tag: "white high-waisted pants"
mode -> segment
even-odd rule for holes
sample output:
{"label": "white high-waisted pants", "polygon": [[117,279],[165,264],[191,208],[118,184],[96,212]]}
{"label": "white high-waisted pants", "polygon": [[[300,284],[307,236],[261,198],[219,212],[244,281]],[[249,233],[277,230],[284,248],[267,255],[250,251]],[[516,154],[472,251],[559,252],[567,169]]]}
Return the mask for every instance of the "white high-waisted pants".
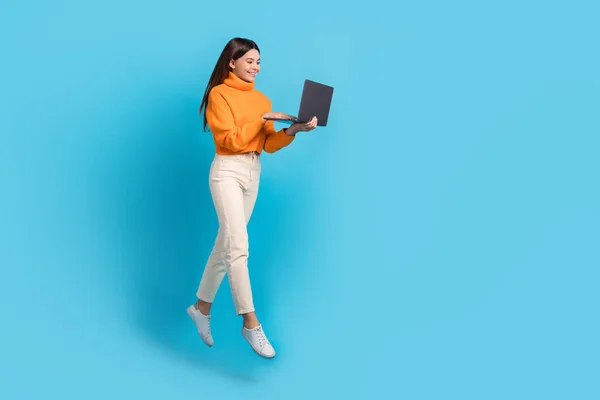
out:
{"label": "white high-waisted pants", "polygon": [[237,155],[216,155],[211,165],[209,179],[210,188],[219,223],[219,230],[212,251],[205,267],[197,293],[197,297],[201,300],[209,303],[213,302],[224,275],[227,274],[237,315],[255,311],[253,301],[248,266],[249,246],[247,228],[257,198],[261,169],[260,156],[255,152]]}

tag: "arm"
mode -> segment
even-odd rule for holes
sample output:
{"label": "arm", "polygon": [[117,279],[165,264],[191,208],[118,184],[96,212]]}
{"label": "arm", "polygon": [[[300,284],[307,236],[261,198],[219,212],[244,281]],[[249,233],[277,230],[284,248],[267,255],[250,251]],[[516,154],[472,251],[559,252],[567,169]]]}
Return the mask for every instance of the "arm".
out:
{"label": "arm", "polygon": [[292,143],[295,137],[295,130],[290,128],[280,130],[276,132],[274,125],[274,121],[267,121],[264,128],[266,139],[263,147],[266,152],[271,153],[278,151]]}
{"label": "arm", "polygon": [[241,127],[236,127],[231,110],[222,95],[211,91],[206,111],[207,121],[217,144],[235,152],[243,150],[249,143],[253,139],[259,134],[264,127],[266,121],[260,116],[245,124]]}

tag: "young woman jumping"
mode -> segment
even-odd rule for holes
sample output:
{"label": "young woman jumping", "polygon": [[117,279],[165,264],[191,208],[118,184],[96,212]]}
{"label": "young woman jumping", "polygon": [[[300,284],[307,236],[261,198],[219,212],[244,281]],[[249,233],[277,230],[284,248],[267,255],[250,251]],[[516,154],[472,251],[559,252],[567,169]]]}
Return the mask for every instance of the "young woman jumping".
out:
{"label": "young woman jumping", "polygon": [[215,243],[206,265],[196,294],[197,302],[187,308],[187,312],[194,322],[201,338],[209,347],[214,344],[210,326],[212,304],[223,278],[227,274],[236,312],[243,317],[242,335],[257,354],[266,358],[273,358],[275,353],[255,313],[248,268],[249,245],[247,227],[257,198],[261,169],[260,157],[262,152],[274,153],[292,143],[297,132],[314,130],[317,125],[316,117],[307,123],[295,123],[286,128],[277,131],[271,118],[287,118],[286,114],[272,111],[271,101],[262,93],[254,88],[255,79],[260,70],[260,51],[254,40],[235,38],[227,43],[218,60],[207,85],[200,107],[200,113],[204,112],[204,129],[210,128],[216,149],[216,153],[210,168],[209,179],[210,190],[219,221],[219,227]]}

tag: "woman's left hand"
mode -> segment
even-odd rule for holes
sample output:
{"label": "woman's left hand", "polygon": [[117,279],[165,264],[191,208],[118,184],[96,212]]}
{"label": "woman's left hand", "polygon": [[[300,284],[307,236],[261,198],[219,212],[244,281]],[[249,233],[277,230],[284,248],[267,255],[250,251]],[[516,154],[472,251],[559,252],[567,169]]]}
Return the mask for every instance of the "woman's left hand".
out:
{"label": "woman's left hand", "polygon": [[314,130],[317,126],[318,121],[316,117],[313,117],[309,122],[305,123],[295,123],[290,126],[286,131],[286,134],[292,136],[301,131],[306,132]]}

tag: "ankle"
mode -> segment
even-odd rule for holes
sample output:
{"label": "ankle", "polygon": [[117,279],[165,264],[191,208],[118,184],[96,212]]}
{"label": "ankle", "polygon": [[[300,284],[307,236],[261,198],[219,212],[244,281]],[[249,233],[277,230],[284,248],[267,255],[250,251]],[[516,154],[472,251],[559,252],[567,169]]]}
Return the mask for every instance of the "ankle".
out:
{"label": "ankle", "polygon": [[257,320],[256,322],[244,322],[243,325],[245,329],[251,330],[256,328],[261,325],[260,324]]}
{"label": "ankle", "polygon": [[254,314],[255,313],[249,313],[251,314],[246,314],[243,316],[244,318],[243,324],[244,328],[249,329],[253,329],[259,326],[260,324],[257,318]]}
{"label": "ankle", "polygon": [[208,316],[210,313],[211,305],[213,304],[205,302],[201,300],[198,300],[195,305],[196,309],[202,313],[203,315]]}

